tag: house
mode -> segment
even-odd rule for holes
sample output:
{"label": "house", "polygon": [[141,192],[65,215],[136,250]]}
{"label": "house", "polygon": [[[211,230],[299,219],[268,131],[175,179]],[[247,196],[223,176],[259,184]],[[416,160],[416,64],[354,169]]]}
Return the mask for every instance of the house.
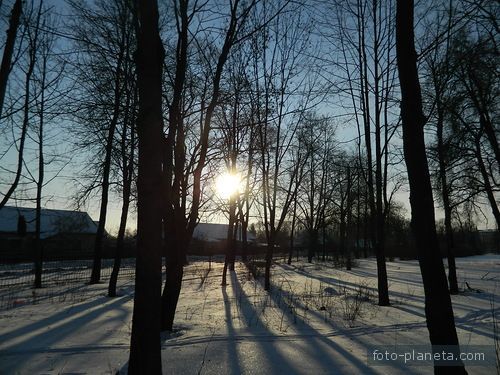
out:
{"label": "house", "polygon": [[[203,255],[210,254],[222,254],[226,252],[226,242],[227,238],[228,224],[206,223],[199,223],[194,229],[191,243],[188,252],[191,254]],[[236,234],[236,241],[235,245],[237,254],[241,248],[242,238],[241,227],[238,226]],[[248,231],[247,234],[247,242],[251,244],[255,243],[256,239],[256,235]]]}
{"label": "house", "polygon": [[[97,229],[97,225],[86,212],[65,210],[41,209],[40,225],[40,237],[43,242],[44,255],[55,258],[66,257],[75,257],[90,253],[93,247]],[[0,260],[11,259],[31,259],[36,227],[36,209],[32,208],[5,206],[0,210],[0,256]]]}
{"label": "house", "polygon": [[[227,238],[228,224],[208,223],[199,223],[195,228],[193,232],[193,239],[196,240],[210,242],[214,242],[225,241]],[[247,231],[247,242],[255,242],[256,238],[255,234]],[[236,241],[242,242],[241,226],[238,226],[236,236]]]}

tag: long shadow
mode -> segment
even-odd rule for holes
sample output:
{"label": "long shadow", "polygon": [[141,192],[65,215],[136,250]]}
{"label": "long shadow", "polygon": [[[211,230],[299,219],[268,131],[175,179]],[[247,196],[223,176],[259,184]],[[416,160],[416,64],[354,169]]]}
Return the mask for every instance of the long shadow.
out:
{"label": "long shadow", "polygon": [[[461,303],[454,302],[454,306],[462,306],[462,309],[470,310],[464,317],[455,317],[457,328],[477,335],[493,339],[494,338],[494,334],[481,330],[483,323],[479,322],[479,324],[476,320],[488,317],[492,314],[489,309],[471,310],[471,306],[461,304]],[[426,325],[425,320],[425,316],[423,312],[422,302],[417,301],[422,299],[425,297],[410,297],[402,293],[397,292],[393,292],[390,294],[397,295],[403,298],[415,300],[418,304],[414,305],[409,305],[416,308],[417,311],[398,305],[393,305],[393,308],[397,309],[409,314],[414,315],[421,319],[422,321],[418,323],[411,323],[407,325],[402,324],[402,327],[409,328],[415,328],[419,327],[424,328]],[[330,280],[326,283],[333,285],[347,284],[350,288],[353,283],[346,282],[333,278],[329,278]],[[306,273],[302,273],[307,277],[318,279],[320,281],[325,282],[325,278]],[[318,312],[311,311],[316,315],[318,319],[322,319],[324,317]],[[392,326],[390,327],[385,327],[385,329],[395,328]],[[353,332],[349,332],[349,336],[352,337]],[[337,283],[335,284],[330,281],[335,280]],[[360,345],[365,345],[361,341]],[[488,323],[484,323],[486,326]],[[373,333],[370,329],[370,333]]]}
{"label": "long shadow", "polygon": [[[304,322],[303,328],[306,328],[308,334],[298,336],[301,340],[305,340],[309,341],[306,346],[310,351],[309,355],[315,359],[325,368],[316,370],[322,370],[331,373],[336,373],[335,369],[339,368],[340,363],[334,361],[331,357],[330,353],[326,352],[318,342],[322,342],[338,353],[349,362],[350,367],[357,369],[359,373],[366,374],[377,373],[365,363],[360,360],[347,350],[325,337],[311,326]],[[235,286],[235,294],[240,293],[243,298],[241,310],[246,320],[251,322],[254,316],[258,316],[236,277],[231,284]],[[284,368],[282,362],[289,363],[279,353],[280,359],[280,370],[286,370],[281,373],[296,373],[292,367],[290,370]],[[270,359],[275,358],[276,350],[272,345],[266,346],[266,354]],[[270,292],[270,296],[274,301],[276,305],[280,305],[280,301],[276,301],[277,295]],[[270,353],[271,347],[275,353]],[[307,358],[303,358],[302,361],[307,361]],[[302,352],[297,354],[303,355],[305,353]],[[285,310],[283,313],[286,314]]]}
{"label": "long shadow", "polygon": [[[306,277],[317,280],[323,283],[338,287],[345,288],[354,292],[360,285],[358,284],[330,276],[322,275],[316,275],[298,270],[294,271]],[[422,295],[411,295],[407,293],[392,290],[390,293],[391,297],[395,297],[394,300],[399,299],[406,302],[408,305],[415,306],[418,309],[423,311],[423,307],[425,302],[425,297]],[[466,296],[490,301],[493,294],[486,292],[480,293],[466,294]],[[460,308],[466,310],[471,310],[475,308],[471,305],[462,303],[456,300],[452,301],[454,308]],[[365,287],[376,295],[377,289],[374,287]],[[390,305],[395,308],[402,305],[399,303],[394,303]],[[419,314],[415,312],[414,314],[420,317],[426,317],[422,314]],[[394,278],[390,275],[389,280],[390,281]],[[413,305],[410,303],[410,301],[416,303]]]}
{"label": "long shadow", "polygon": [[[323,283],[338,287],[345,288],[351,291],[356,291],[360,285],[356,283],[348,281],[343,280],[330,276],[325,276],[315,275],[307,272],[297,271],[296,272],[308,278],[315,279]],[[424,296],[410,296],[410,295],[395,291],[390,291],[390,295],[394,296],[402,298],[400,299],[413,300],[416,302],[423,302]],[[367,290],[375,294],[378,292],[375,287],[365,286]]]}
{"label": "long shadow", "polygon": [[26,334],[30,332],[50,325],[56,323],[61,320],[68,317],[72,314],[76,314],[104,303],[108,300],[105,296],[82,303],[73,305],[67,308],[45,318],[26,325],[12,330],[2,334],[0,334],[0,343],[4,342],[15,337]]}
{"label": "long shadow", "polygon": [[[240,300],[239,311],[241,313],[247,327],[251,327],[253,324],[261,326],[263,330],[261,334],[265,341],[259,340],[258,339],[260,335],[255,335],[257,340],[255,342],[260,343],[262,347],[261,354],[268,359],[267,363],[272,366],[271,373],[279,373],[292,374],[297,372],[277,349],[273,344],[273,342],[266,340],[271,336],[275,336],[265,325],[260,318],[258,313],[241,286],[235,272],[231,272],[231,285],[233,294],[235,298]],[[233,319],[231,316],[229,320]]]}
{"label": "long shadow", "polygon": [[[236,346],[233,341],[228,341],[227,345],[228,349],[228,363],[230,367],[231,373],[236,374],[242,374],[241,368],[239,362],[238,351]],[[229,337],[235,337],[235,330],[233,324],[233,318],[231,310],[231,306],[229,298],[226,290],[226,286],[222,286],[222,292],[225,312],[226,318],[226,325]],[[231,276],[233,276],[234,272],[231,272]]]}
{"label": "long shadow", "polygon": [[[301,323],[302,327],[307,331],[317,332],[314,337],[329,346],[345,358],[354,367],[362,374],[378,374],[374,367],[369,367],[366,362],[362,361],[341,346],[330,339],[331,335],[324,335],[319,332],[304,320]],[[387,327],[376,327],[372,329],[366,327],[362,327],[358,329],[346,329],[331,322],[330,324],[339,331],[339,335],[350,339],[355,342],[360,346],[364,348],[365,352],[368,353],[369,347],[366,342],[354,338],[357,336],[363,336],[367,334],[380,333],[387,332]],[[282,304],[280,303],[278,294],[270,292],[270,295],[276,305],[283,309]],[[281,294],[288,298],[290,298],[289,292],[277,287],[273,284],[274,290],[279,290]],[[317,311],[309,310],[309,313],[313,315],[320,320],[324,319],[323,315]],[[410,374],[412,373],[417,374],[419,373],[417,369],[404,368],[404,372]],[[380,367],[380,371],[384,371],[384,367]],[[394,370],[397,368],[401,370],[400,368],[391,366]]]}
{"label": "long shadow", "polygon": [[[416,302],[415,306],[418,310],[422,310],[422,312],[417,311],[404,307],[399,304],[393,304],[391,307],[413,315],[425,321],[425,315],[423,309],[425,302],[425,296],[411,296],[407,294],[396,291],[391,291],[390,293],[392,297],[397,297],[403,300]],[[305,276],[331,285],[345,287],[351,290],[355,290],[359,286],[358,284],[342,280],[332,277],[322,276],[318,276],[308,273],[304,273],[298,272]],[[455,321],[457,324],[457,328],[475,334],[481,335],[492,339],[495,335],[491,332],[486,332],[480,331],[476,328],[466,325],[470,320],[470,316],[464,317],[455,317]],[[461,307],[465,309],[471,309],[471,307],[460,303],[454,300],[453,305],[456,307]],[[368,286],[368,289],[376,293],[376,289]],[[479,311],[488,311],[491,315],[490,309],[482,309]]]}
{"label": "long shadow", "polygon": [[[31,330],[35,330],[51,324],[56,324],[61,320],[66,319],[66,321],[54,328],[29,336],[25,339],[12,345],[8,345],[3,347],[0,357],[15,355],[23,355],[23,362],[29,362],[29,357],[37,353],[44,352],[52,345],[60,341],[99,317],[108,310],[114,310],[118,309],[133,297],[128,296],[114,300],[110,303],[104,303],[111,300],[104,297],[88,303],[80,305],[73,312],[69,309],[38,322],[29,325],[30,329],[26,326],[21,329],[24,334],[28,334]],[[2,370],[6,373],[12,373],[23,363],[11,363],[4,366]],[[7,334],[10,338],[19,336],[21,330],[15,330]],[[86,310],[101,304],[101,306],[85,313]],[[84,313],[72,319],[72,315],[75,315],[83,311]],[[128,310],[124,310],[121,315],[127,314]],[[113,320],[121,317],[120,316],[111,318]],[[17,335],[12,336],[15,331]]]}
{"label": "long shadow", "polygon": [[[396,282],[402,284],[414,285],[415,286],[422,287],[422,283],[421,281],[419,282],[415,280],[412,280],[391,275],[391,273],[397,273],[397,271],[388,271],[388,279],[391,281]],[[349,271],[343,271],[349,274],[364,278],[369,277],[376,279],[378,275],[374,275],[364,271],[356,269]]]}

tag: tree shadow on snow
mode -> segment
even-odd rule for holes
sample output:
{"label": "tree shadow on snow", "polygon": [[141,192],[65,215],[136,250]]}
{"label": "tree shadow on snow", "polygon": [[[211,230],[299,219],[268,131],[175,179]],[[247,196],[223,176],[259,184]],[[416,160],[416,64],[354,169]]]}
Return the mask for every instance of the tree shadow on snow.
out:
{"label": "tree shadow on snow", "polygon": [[[270,363],[274,366],[271,373],[297,373],[294,363],[308,364],[308,369],[318,373],[342,373],[342,369],[346,369],[346,362],[354,372],[366,374],[378,373],[345,348],[326,337],[305,322],[299,326],[294,324],[293,328],[298,331],[297,334],[290,334],[279,336],[268,331],[259,342],[262,347],[262,351]],[[241,298],[240,311],[247,325],[259,323],[264,326],[254,305],[247,296],[234,272],[231,276],[231,284],[235,298]],[[290,350],[287,358],[275,348],[276,344],[285,344]],[[271,292],[269,295],[277,307],[284,308],[278,299],[278,295]],[[324,349],[326,345],[346,361],[342,361],[335,359],[331,352]],[[283,311],[284,316],[289,312]]]}
{"label": "tree shadow on snow", "polygon": [[[17,369],[21,368],[30,362],[30,358],[45,353],[61,353],[68,355],[110,349],[123,348],[118,345],[111,345],[107,347],[97,344],[112,334],[112,330],[105,331],[100,330],[93,336],[90,344],[83,342],[79,345],[74,345],[53,348],[52,346],[60,344],[69,337],[76,336],[97,319],[102,318],[99,324],[111,321],[122,321],[129,313],[129,309],[122,306],[132,299],[132,296],[123,297],[112,299],[103,296],[96,299],[70,307],[48,317],[15,329],[0,335],[0,341],[2,345],[0,356],[2,370],[6,373],[15,373]],[[22,361],[7,360],[11,356],[22,358]],[[119,312],[110,317],[105,317],[106,312]],[[8,341],[14,341],[10,346]],[[78,338],[73,341],[78,342]]]}

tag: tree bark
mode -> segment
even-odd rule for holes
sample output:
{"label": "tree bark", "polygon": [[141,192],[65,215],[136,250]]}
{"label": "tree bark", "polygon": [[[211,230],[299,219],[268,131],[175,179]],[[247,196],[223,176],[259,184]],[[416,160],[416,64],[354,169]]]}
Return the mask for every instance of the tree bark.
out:
{"label": "tree bark", "polygon": [[[417,68],[417,58],[414,42],[413,17],[414,1],[406,0],[397,0],[396,27],[396,47],[397,61],[401,91],[401,113],[403,128],[403,137],[404,155],[407,168],[410,191],[410,199],[412,218],[412,228],[415,238],[424,287],[426,320],[433,351],[437,352],[436,345],[452,345],[451,350],[458,356],[459,346],[455,325],[451,300],[447,286],[446,276],[440,253],[435,224],[432,190],[425,148],[424,135],[424,127],[425,119],[423,114],[421,93]],[[462,362],[458,362],[452,366],[440,366],[435,363],[434,374],[467,374]]]}
{"label": "tree bark", "polygon": [[164,52],[158,26],[158,6],[156,0],[142,0],[136,3],[138,13],[137,28],[137,70],[139,97],[139,112],[137,124],[139,145],[138,196],[137,247],[135,292],[129,364],[128,369],[129,374],[161,374],[161,343],[160,339],[161,317],[161,279],[162,213],[157,204],[161,200],[162,174],[161,142],[163,135],[162,89],[162,70],[164,59]]}

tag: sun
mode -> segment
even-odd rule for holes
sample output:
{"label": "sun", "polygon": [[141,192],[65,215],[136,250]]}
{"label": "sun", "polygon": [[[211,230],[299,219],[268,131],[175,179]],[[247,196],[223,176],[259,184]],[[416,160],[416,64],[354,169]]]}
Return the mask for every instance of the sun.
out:
{"label": "sun", "polygon": [[219,196],[224,199],[228,199],[236,195],[239,191],[241,180],[239,174],[233,174],[228,173],[221,175],[217,178],[216,185],[216,189]]}

